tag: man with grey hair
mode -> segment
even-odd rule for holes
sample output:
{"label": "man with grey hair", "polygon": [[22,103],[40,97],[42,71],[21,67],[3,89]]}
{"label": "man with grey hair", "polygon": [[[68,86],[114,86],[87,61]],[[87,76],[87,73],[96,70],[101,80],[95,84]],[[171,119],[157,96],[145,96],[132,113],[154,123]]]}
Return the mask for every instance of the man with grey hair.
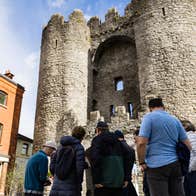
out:
{"label": "man with grey hair", "polygon": [[49,141],[43,145],[43,149],[38,151],[37,153],[36,153],[29,159],[26,167],[25,176],[24,188],[25,196],[43,196],[44,186],[46,183],[50,183],[47,178],[48,170],[48,160],[47,156],[51,156],[51,155],[55,149],[56,151],[56,146],[55,142]]}

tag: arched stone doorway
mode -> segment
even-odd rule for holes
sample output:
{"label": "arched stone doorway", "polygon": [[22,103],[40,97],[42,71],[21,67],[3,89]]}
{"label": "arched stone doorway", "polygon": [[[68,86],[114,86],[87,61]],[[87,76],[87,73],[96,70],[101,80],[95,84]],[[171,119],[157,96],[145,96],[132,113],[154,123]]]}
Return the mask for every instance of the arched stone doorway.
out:
{"label": "arched stone doorway", "polygon": [[[127,110],[132,118],[136,118],[138,110],[140,106],[139,82],[138,79],[138,69],[136,59],[136,49],[134,41],[130,38],[126,36],[113,36],[100,44],[96,51],[93,64],[93,98],[94,104],[96,101],[96,107],[101,113],[104,117],[106,121],[110,121],[110,116],[115,114],[114,108],[117,106],[125,106]],[[92,108],[93,111],[95,108]]]}

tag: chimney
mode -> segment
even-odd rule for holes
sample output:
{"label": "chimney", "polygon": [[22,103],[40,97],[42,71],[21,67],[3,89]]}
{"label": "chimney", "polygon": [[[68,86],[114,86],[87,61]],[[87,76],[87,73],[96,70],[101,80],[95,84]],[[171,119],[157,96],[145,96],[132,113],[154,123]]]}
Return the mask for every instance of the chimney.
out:
{"label": "chimney", "polygon": [[9,71],[11,70],[6,70],[5,74],[4,75],[11,79],[13,79],[14,75]]}

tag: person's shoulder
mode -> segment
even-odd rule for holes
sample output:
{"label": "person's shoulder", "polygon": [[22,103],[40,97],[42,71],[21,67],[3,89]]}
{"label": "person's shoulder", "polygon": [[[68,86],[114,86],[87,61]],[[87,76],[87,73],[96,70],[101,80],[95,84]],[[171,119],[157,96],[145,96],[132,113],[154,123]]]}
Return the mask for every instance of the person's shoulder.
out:
{"label": "person's shoulder", "polygon": [[84,151],[84,147],[81,143],[77,143],[75,146],[76,150],[79,150]]}
{"label": "person's shoulder", "polygon": [[46,153],[44,151],[40,150],[39,152],[38,150],[37,156],[41,159],[48,159]]}
{"label": "person's shoulder", "polygon": [[92,141],[92,143],[95,143],[101,141],[102,137],[102,134],[95,136]]}
{"label": "person's shoulder", "polygon": [[175,116],[171,114],[168,113],[169,117],[170,115],[170,120],[173,120],[176,124],[178,126],[182,125],[181,124],[180,120]]}
{"label": "person's shoulder", "polygon": [[149,112],[147,113],[142,117],[145,118],[149,118],[154,115],[156,114],[153,112]]}
{"label": "person's shoulder", "polygon": [[33,155],[32,156],[29,160],[29,162],[38,162],[47,161],[48,160],[47,155],[42,151],[40,150]]}

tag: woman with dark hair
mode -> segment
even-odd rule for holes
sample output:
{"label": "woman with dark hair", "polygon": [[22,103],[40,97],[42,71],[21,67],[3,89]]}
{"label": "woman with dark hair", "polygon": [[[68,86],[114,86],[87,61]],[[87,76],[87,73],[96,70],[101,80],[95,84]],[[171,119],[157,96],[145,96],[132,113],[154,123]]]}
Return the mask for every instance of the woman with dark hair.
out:
{"label": "woman with dark hair", "polygon": [[192,147],[190,159],[189,169],[189,173],[185,176],[184,183],[184,187],[186,196],[196,196],[196,187],[195,189],[196,181],[196,134],[194,125],[189,121],[188,120],[184,120],[183,119],[182,124],[187,132],[188,137],[191,143]]}
{"label": "woman with dark hair", "polygon": [[85,161],[84,148],[81,143],[85,135],[85,130],[84,128],[80,126],[76,126],[73,130],[72,132],[72,136],[65,136],[61,137],[60,141],[60,145],[57,150],[54,156],[52,157],[50,166],[50,170],[54,177],[53,185],[51,190],[50,192],[50,196],[81,196],[82,185],[84,169],[85,169]]}

